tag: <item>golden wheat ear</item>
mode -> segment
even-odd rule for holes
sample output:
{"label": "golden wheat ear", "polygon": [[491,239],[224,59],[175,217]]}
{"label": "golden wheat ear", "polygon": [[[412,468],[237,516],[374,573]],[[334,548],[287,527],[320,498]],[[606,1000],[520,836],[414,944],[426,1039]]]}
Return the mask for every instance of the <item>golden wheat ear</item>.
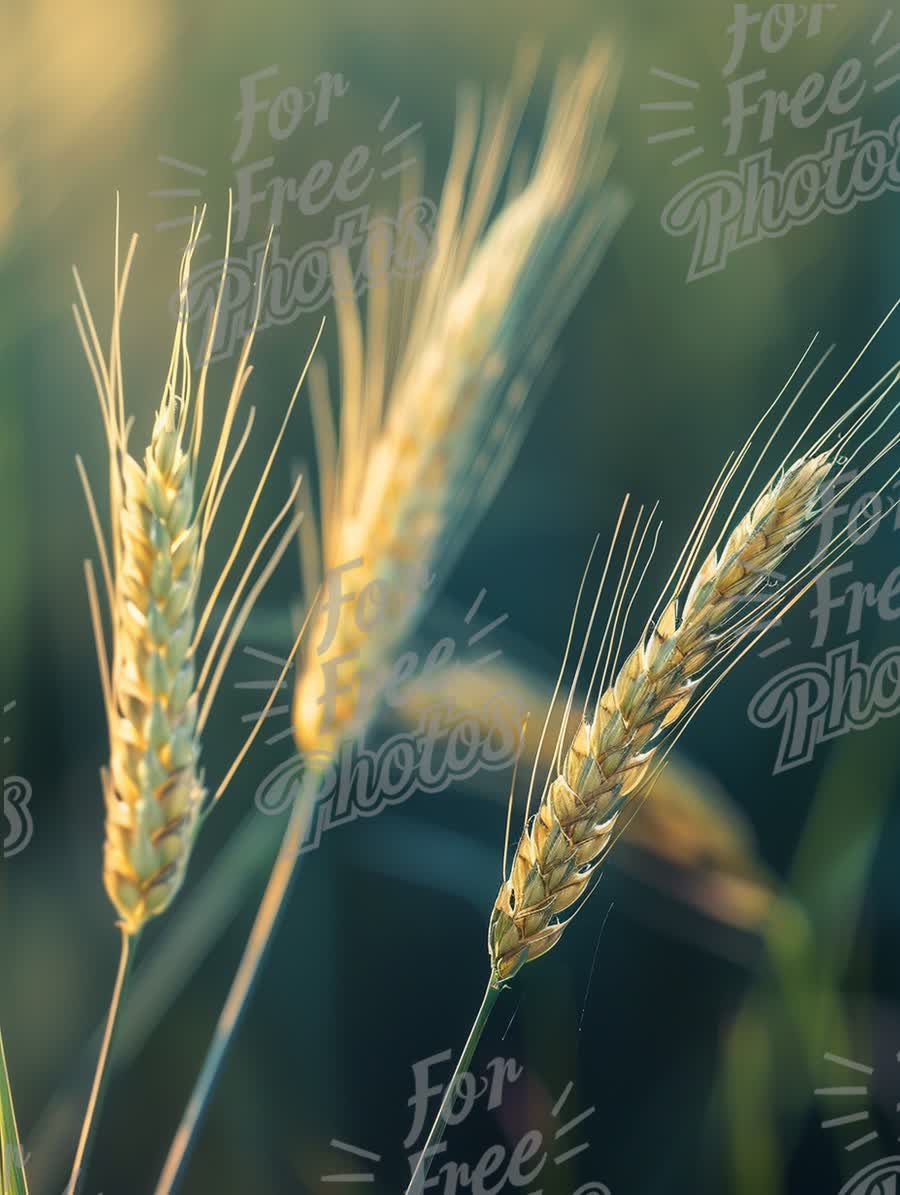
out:
{"label": "golden wheat ear", "polygon": [[[320,651],[325,612],[299,670],[292,718],[300,750],[327,750],[366,719],[359,697],[361,676],[378,674],[423,610],[426,578],[437,568],[445,573],[505,474],[527,426],[528,403],[556,335],[628,209],[622,189],[605,181],[612,153],[604,131],[617,73],[606,51],[594,47],[577,69],[560,71],[536,162],[522,185],[511,183],[511,155],[537,62],[530,50],[521,53],[508,93],[487,106],[483,120],[472,92],[462,93],[453,150],[435,222],[427,267],[420,279],[395,278],[370,288],[364,329],[345,256],[336,253],[333,262],[341,353],[340,427],[334,425],[324,371],[313,376],[312,396],[320,479],[321,544],[307,535],[305,558],[309,577],[331,575],[356,560],[345,587],[359,594],[375,584],[381,590],[378,629],[369,633],[351,602],[345,604],[327,647]],[[338,688],[333,701],[324,697],[328,685]],[[498,199],[505,178],[509,184],[505,202]]]}
{"label": "golden wheat ear", "polygon": [[[852,546],[850,526],[842,529],[790,578],[783,580],[778,570],[817,522],[825,496],[837,503],[896,448],[900,434],[879,437],[899,405],[881,409],[899,376],[896,366],[819,437],[809,434],[822,406],[791,449],[800,453],[788,466],[783,460],[736,525],[732,523],[775,432],[747,475],[715,541],[707,545],[711,527],[748,454],[750,440],[721,473],[635,647],[618,667],[628,617],[647,566],[641,560],[653,516],[639,512],[624,550],[624,561],[577,731],[563,752],[574,692],[610,563],[609,557],[592,611],[549,772],[533,819],[528,815],[536,774],[533,770],[523,830],[491,916],[487,943],[495,988],[556,944],[569,923],[558,916],[579,903],[625,822],[622,814],[645,795],[675,738],[735,662],[813,585],[821,573]],[[859,470],[842,486],[837,473],[861,457]],[[880,521],[896,503],[882,510],[873,500],[872,522]],[[900,473],[895,468],[875,492],[878,498]],[[615,549],[627,508],[623,504],[610,553]],[[778,431],[800,394],[777,423]]]}
{"label": "golden wheat ear", "polygon": [[297,532],[298,518],[293,515],[298,481],[281,511],[255,544],[248,563],[235,581],[203,659],[200,644],[239,556],[305,374],[300,378],[230,554],[204,602],[200,596],[206,550],[221,500],[247,443],[253,423],[252,409],[235,446],[230,441],[250,370],[248,364],[262,296],[262,273],[257,287],[257,313],[240,355],[205,479],[201,484],[198,461],[202,449],[209,361],[226,279],[228,247],[197,385],[193,386],[188,343],[190,270],[204,215],[195,216],[179,272],[179,309],[171,357],[148,444],[140,458],[129,453],[120,337],[122,306],[137,241],[133,236],[121,270],[117,211],[113,318],[110,352],[105,358],[78,273],[75,318],[99,397],[109,456],[110,536],[105,536],[85,467],[77,461],[97,541],[109,619],[108,637],[92,565],[85,568],[109,731],[110,759],[102,774],[106,811],[103,881],[125,931],[132,936],[169,905],[182,884],[208,791],[201,765],[201,736],[226,665],[255,600]]}

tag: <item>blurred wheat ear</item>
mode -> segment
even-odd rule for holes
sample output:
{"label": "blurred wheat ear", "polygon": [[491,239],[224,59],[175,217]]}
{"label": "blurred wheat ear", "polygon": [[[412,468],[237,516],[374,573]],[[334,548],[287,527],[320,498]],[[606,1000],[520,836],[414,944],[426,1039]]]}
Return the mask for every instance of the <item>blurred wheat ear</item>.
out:
{"label": "blurred wheat ear", "polygon": [[[318,648],[329,616],[324,608],[299,668],[292,721],[300,750],[328,750],[368,719],[372,708],[361,699],[360,678],[384,669],[438,587],[430,584],[432,568],[444,576],[505,476],[527,427],[528,403],[560,327],[591,276],[628,207],[623,189],[604,180],[613,154],[604,132],[617,77],[609,52],[595,46],[576,70],[560,70],[536,161],[529,176],[510,181],[510,161],[537,57],[523,50],[508,94],[490,104],[481,122],[477,95],[463,91],[455,140],[424,273],[419,278],[378,276],[369,292],[365,331],[345,256],[333,260],[341,350],[340,427],[335,428],[324,367],[315,366],[311,378],[318,467],[321,543],[315,542],[313,518],[304,522],[304,580],[311,589],[355,561],[347,577],[356,593],[377,592],[377,626],[369,630],[352,603],[345,603],[325,649]],[[339,677],[339,694],[327,701],[324,690]],[[506,201],[497,199],[506,179]]]}
{"label": "blurred wheat ear", "polygon": [[[524,186],[507,171],[537,59],[529,50],[521,53],[508,94],[490,103],[483,122],[473,93],[463,93],[455,143],[441,199],[427,268],[419,282],[382,278],[369,290],[365,335],[345,256],[332,257],[341,350],[340,426],[335,427],[323,371],[311,375],[318,461],[320,536],[312,519],[303,520],[301,543],[307,592],[323,589],[324,600],[308,602],[307,616],[315,618],[298,673],[292,716],[294,738],[306,758],[326,759],[372,718],[374,702],[363,691],[363,679],[380,676],[421,614],[426,597],[435,594],[431,568],[446,570],[505,476],[526,427],[524,402],[547,358],[551,343],[627,210],[623,191],[604,182],[611,155],[604,128],[615,87],[615,70],[608,53],[594,47],[577,69],[563,68],[558,76],[537,161]],[[315,806],[316,766],[307,766],[295,788],[292,811],[253,929],[202,1070],[156,1187],[156,1195],[169,1195],[181,1177],[193,1139],[291,886]],[[379,616],[369,629],[342,586],[335,629],[329,627],[329,583],[349,568],[354,593],[378,591]],[[504,203],[499,193],[505,178],[510,186]]]}
{"label": "blurred wheat ear", "polygon": [[[77,269],[75,276],[80,303],[74,315],[99,397],[108,450],[110,535],[107,541],[84,463],[76,460],[95,533],[108,609],[109,647],[93,567],[86,563],[86,577],[110,740],[110,764],[102,773],[106,813],[103,879],[122,933],[122,951],[107,1028],[70,1183],[75,1195],[86,1159],[116,1019],[134,953],[132,946],[147,922],[167,909],[182,885],[207,794],[200,758],[202,733],[231,653],[258,595],[296,534],[300,518],[293,514],[299,480],[273,522],[260,537],[231,592],[215,632],[209,626],[214,607],[238,559],[303,380],[301,376],[225,564],[202,604],[200,584],[209,539],[225,492],[247,444],[253,424],[252,409],[236,446],[230,440],[250,370],[248,364],[262,298],[262,278],[258,284],[256,315],[239,357],[208,469],[201,490],[199,478],[210,357],[226,278],[228,247],[195,388],[188,345],[190,268],[204,218],[195,216],[179,272],[179,309],[170,359],[148,446],[140,461],[129,453],[121,341],[122,307],[137,240],[132,238],[121,270],[117,213],[113,317],[109,355],[105,358]],[[254,737],[254,729],[209,801],[219,799]],[[208,626],[211,641],[202,660],[199,649]],[[265,556],[268,543],[281,527],[281,537]]]}

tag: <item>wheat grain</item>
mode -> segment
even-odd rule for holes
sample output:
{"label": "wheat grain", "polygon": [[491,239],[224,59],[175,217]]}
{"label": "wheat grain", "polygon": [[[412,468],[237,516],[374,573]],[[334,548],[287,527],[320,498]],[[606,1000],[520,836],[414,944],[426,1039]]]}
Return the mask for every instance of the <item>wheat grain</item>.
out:
{"label": "wheat grain", "polygon": [[[328,617],[324,608],[298,676],[292,720],[300,750],[326,750],[367,720],[370,705],[360,699],[361,679],[378,675],[421,611],[430,569],[444,568],[503,477],[525,428],[521,407],[546,357],[550,343],[627,209],[622,191],[603,182],[611,155],[603,130],[616,74],[606,54],[595,48],[576,72],[561,71],[538,159],[527,185],[513,193],[490,224],[488,220],[509,156],[535,60],[523,53],[512,88],[478,135],[478,111],[471,96],[463,97],[452,159],[446,179],[427,273],[414,297],[405,284],[391,297],[384,285],[370,290],[366,346],[346,261],[339,254],[334,261],[342,355],[340,435],[333,428],[324,378],[318,376],[314,409],[321,482],[322,545],[308,550],[303,575],[313,580],[357,561],[348,577],[356,594],[378,592],[378,627],[372,634],[352,602],[346,602],[325,647],[317,651]],[[399,334],[391,327],[391,317],[399,317]]]}
{"label": "wheat grain", "polygon": [[[109,729],[111,760],[102,774],[106,811],[103,881],[125,934],[136,935],[148,920],[166,910],[182,884],[207,793],[201,763],[201,735],[226,663],[255,599],[297,531],[299,520],[290,516],[297,490],[261,538],[235,587],[203,661],[198,658],[201,638],[243,541],[285,429],[284,423],[266,464],[233,549],[205,604],[200,604],[199,589],[208,539],[224,492],[246,444],[253,421],[253,411],[229,461],[229,439],[249,372],[247,363],[256,321],[242,349],[203,492],[197,493],[207,374],[225,276],[224,269],[197,386],[193,388],[188,343],[190,268],[204,216],[194,221],[178,279],[180,308],[169,367],[148,447],[140,461],[130,454],[123,391],[120,325],[124,293],[137,239],[133,238],[120,274],[117,229],[113,329],[109,359],[103,357],[88,304],[76,271],[81,306],[74,313],[99,395],[109,450],[111,536],[108,548],[84,465],[77,460],[99,548],[111,627],[111,653],[108,649],[93,568],[85,566]],[[286,522],[282,536],[252,585],[253,572],[272,534]]]}

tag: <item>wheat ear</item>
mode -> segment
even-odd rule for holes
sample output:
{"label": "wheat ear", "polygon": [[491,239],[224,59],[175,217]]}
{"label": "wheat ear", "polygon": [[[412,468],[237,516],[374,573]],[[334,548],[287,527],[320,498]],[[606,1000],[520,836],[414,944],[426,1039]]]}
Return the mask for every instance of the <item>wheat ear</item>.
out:
{"label": "wheat ear", "polygon": [[[431,261],[418,289],[401,279],[391,293],[382,279],[370,289],[365,337],[344,256],[333,259],[342,354],[340,430],[334,429],[323,371],[312,378],[323,541],[305,555],[304,577],[310,585],[355,561],[347,583],[358,594],[378,591],[378,628],[370,632],[353,603],[344,604],[326,647],[319,649],[328,615],[324,609],[310,636],[299,672],[292,717],[299,749],[324,751],[368,721],[372,703],[364,698],[362,681],[386,668],[422,610],[432,567],[445,572],[505,474],[526,427],[524,405],[555,336],[628,208],[622,189],[604,181],[612,154],[605,135],[606,116],[615,88],[615,69],[607,52],[594,47],[577,70],[561,69],[534,170],[489,223],[490,212],[505,172],[535,65],[534,55],[523,50],[509,91],[478,132],[478,104],[464,93],[454,146],[433,237]],[[391,319],[403,323],[408,306],[415,314],[396,334]]]}
{"label": "wheat ear", "polygon": [[[897,447],[897,433],[878,440],[900,403],[883,415],[882,405],[899,380],[896,365],[822,433],[813,439],[809,431],[892,313],[893,309],[797,438],[792,451],[808,440],[806,450],[788,466],[783,460],[746,514],[727,536],[723,529],[691,577],[728,488],[749,452],[753,435],[719,477],[638,643],[613,676],[613,662],[618,655],[634,596],[626,597],[649,523],[633,551],[640,515],[626,553],[620,584],[591,680],[581,723],[566,752],[562,750],[566,718],[557,737],[556,765],[545,783],[535,816],[525,824],[491,915],[488,939],[492,984],[499,987],[525,964],[552,949],[568,925],[557,916],[578,902],[622,827],[622,812],[646,791],[678,733],[723,676],[727,659],[746,652],[853,542],[848,527],[841,530],[786,582],[777,570],[816,522],[825,496],[834,505]],[[782,415],[744,483],[728,517],[733,517],[777,432],[829,354],[828,350]],[[840,486],[835,469],[862,456],[863,464],[849,482]],[[603,658],[599,695],[589,716],[590,695]],[[878,500],[900,471],[895,469],[875,493]],[[777,408],[784,390],[754,430],[754,436]],[[876,524],[887,512],[875,510],[868,518]]]}
{"label": "wheat ear", "polygon": [[709,553],[686,593],[672,598],[648,636],[631,652],[615,679],[599,697],[593,719],[582,723],[556,775],[549,784],[532,823],[519,839],[508,880],[502,886],[490,921],[489,948],[494,982],[508,980],[523,964],[551,950],[565,929],[565,922],[555,922],[556,915],[573,905],[583,894],[610,844],[619,815],[630,797],[639,790],[653,767],[660,732],[675,726],[691,704],[701,676],[712,666],[723,642],[722,630],[740,602],[754,594],[785,559],[793,544],[818,513],[818,501],[832,469],[832,458],[824,454],[798,461],[759,498],[722,547]]}
{"label": "wheat ear", "polygon": [[121,515],[121,587],[116,606],[117,651],[111,686],[119,722],[113,735],[110,767],[104,778],[107,818],[103,879],[109,896],[130,933],[167,907],[182,884],[205,791],[197,729],[198,701],[191,644],[196,623],[195,605],[200,565],[199,529],[195,516],[193,470],[180,433],[176,396],[170,388],[158,410],[142,466],[130,456],[123,457],[124,500]]}
{"label": "wheat ear", "polygon": [[[198,463],[203,427],[206,380],[219,303],[213,312],[200,379],[193,393],[188,341],[190,264],[201,231],[202,215],[194,222],[179,274],[179,314],[168,372],[146,450],[138,460],[128,451],[120,342],[121,307],[137,238],[132,240],[123,270],[119,271],[117,231],[115,296],[111,352],[104,360],[81,282],[76,275],[81,305],[74,313],[99,393],[110,458],[111,545],[108,549],[84,465],[78,461],[98,544],[110,615],[112,652],[108,652],[93,569],[87,565],[87,579],[109,725],[110,761],[102,776],[107,815],[103,879],[124,931],[135,935],[147,921],[168,907],[182,883],[207,792],[200,763],[202,731],[225,666],[256,596],[284,552],[300,521],[290,517],[297,490],[262,537],[234,589],[205,657],[200,656],[201,639],[247,531],[284,428],[267,463],[234,548],[204,605],[199,595],[208,539],[225,489],[248,440],[253,413],[229,460],[229,440],[250,370],[247,364],[255,323],[241,354],[204,489],[198,494]],[[287,527],[259,573],[253,573],[268,542],[281,523]]]}

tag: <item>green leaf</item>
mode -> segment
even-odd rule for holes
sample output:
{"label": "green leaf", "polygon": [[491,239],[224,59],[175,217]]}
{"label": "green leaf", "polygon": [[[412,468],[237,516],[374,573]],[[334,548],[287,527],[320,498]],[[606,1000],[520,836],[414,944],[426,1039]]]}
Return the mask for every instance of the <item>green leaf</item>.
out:
{"label": "green leaf", "polygon": [[25,1169],[26,1158],[19,1139],[2,1037],[0,1032],[0,1195],[28,1195],[28,1190]]}

